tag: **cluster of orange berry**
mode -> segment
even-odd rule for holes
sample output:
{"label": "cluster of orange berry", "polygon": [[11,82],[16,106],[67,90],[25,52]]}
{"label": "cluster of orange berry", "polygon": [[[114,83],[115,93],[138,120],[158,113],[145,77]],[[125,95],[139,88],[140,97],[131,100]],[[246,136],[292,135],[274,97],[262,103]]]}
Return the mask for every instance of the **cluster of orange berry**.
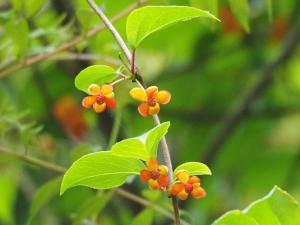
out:
{"label": "cluster of orange berry", "polygon": [[140,180],[148,182],[150,189],[157,190],[169,191],[170,195],[174,196],[178,196],[178,198],[182,200],[186,200],[190,194],[195,198],[202,198],[206,196],[206,192],[200,185],[200,178],[196,176],[191,176],[187,171],[183,170],[176,172],[176,179],[174,183],[170,185],[170,181],[168,173],[168,168],[163,165],[159,165],[157,159],[149,159],[146,163],[146,168],[140,172]]}
{"label": "cluster of orange berry", "polygon": [[[200,187],[200,179],[196,176],[192,176],[185,170],[177,171],[174,183],[170,184],[169,172],[167,167],[163,165],[159,165],[157,159],[150,159],[146,161],[146,168],[140,172],[140,177],[142,181],[148,182],[150,189],[157,190],[168,191],[171,196],[178,196],[179,199],[183,200],[187,199],[190,194],[195,198],[200,198],[205,197],[206,193],[204,189]],[[140,88],[134,88],[129,91],[132,98],[142,103],[138,107],[138,111],[143,117],[158,114],[160,110],[160,104],[166,104],[170,102],[171,98],[171,94],[167,91],[163,90],[159,91],[156,86],[152,86],[146,89]],[[88,91],[90,95],[82,99],[82,106],[88,109],[92,107],[97,114],[102,112],[107,108],[113,110],[116,106],[116,102],[114,95],[113,86],[109,84],[105,84],[101,86],[95,84],[89,85]]]}
{"label": "cluster of orange berry", "polygon": [[[154,115],[159,113],[160,109],[160,104],[166,104],[170,102],[171,96],[170,92],[163,90],[160,92],[156,86],[152,86],[146,89],[140,88],[134,88],[130,91],[130,95],[136,100],[141,102],[138,107],[138,111],[144,118],[150,115]],[[83,98],[82,102],[82,106],[88,109],[93,107],[94,111],[98,113],[102,112],[107,108],[113,110],[116,106],[116,101],[114,97],[113,86],[109,84],[105,84],[101,86],[95,84],[89,85],[88,92],[91,94],[88,96]]]}

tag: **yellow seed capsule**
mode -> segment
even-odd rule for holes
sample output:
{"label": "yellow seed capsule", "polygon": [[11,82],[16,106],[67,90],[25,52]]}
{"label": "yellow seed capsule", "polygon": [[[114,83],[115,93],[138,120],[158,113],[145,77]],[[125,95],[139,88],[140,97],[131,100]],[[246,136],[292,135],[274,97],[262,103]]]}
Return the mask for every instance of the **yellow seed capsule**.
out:
{"label": "yellow seed capsule", "polygon": [[189,177],[189,173],[185,170],[181,170],[177,172],[176,175],[177,179],[182,182],[185,183],[188,181]]}
{"label": "yellow seed capsule", "polygon": [[96,113],[100,113],[104,111],[106,108],[106,103],[98,104],[99,103],[94,103],[93,106],[93,108]]}
{"label": "yellow seed capsule", "polygon": [[156,97],[157,102],[160,104],[165,104],[169,103],[171,99],[171,95],[170,92],[163,90],[161,91],[159,91]]}
{"label": "yellow seed capsule", "polygon": [[186,200],[188,198],[188,194],[185,190],[181,190],[178,194],[179,195],[177,195],[179,199],[184,200]]}
{"label": "yellow seed capsule", "polygon": [[97,95],[101,93],[101,89],[99,85],[93,84],[91,84],[88,88],[88,92],[92,95]]}
{"label": "yellow seed capsule", "polygon": [[151,178],[148,182],[150,189],[155,190],[159,189],[159,184],[157,180],[152,179]]}
{"label": "yellow seed capsule", "polygon": [[160,174],[164,175],[168,175],[168,168],[166,166],[162,165],[160,165],[159,168]]}

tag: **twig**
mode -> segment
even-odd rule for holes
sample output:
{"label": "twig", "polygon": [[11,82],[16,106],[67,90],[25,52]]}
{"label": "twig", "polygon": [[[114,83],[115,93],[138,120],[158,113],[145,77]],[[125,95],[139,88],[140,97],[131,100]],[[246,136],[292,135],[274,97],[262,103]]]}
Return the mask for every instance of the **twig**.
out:
{"label": "twig", "polygon": [[[76,37],[61,45],[52,51],[47,53],[30,57],[17,64],[0,71],[0,77],[3,77],[29,66],[45,60],[64,51],[73,47],[82,41],[93,36],[99,32],[104,30],[106,27],[102,24],[95,27],[86,33],[82,35],[76,36]],[[122,11],[113,17],[112,16],[111,22],[115,22],[119,20],[136,8],[139,6],[139,3],[133,3]],[[148,1],[149,0],[143,0],[142,3],[144,3]]]}
{"label": "twig", "polygon": [[[47,170],[59,173],[65,173],[67,169],[66,168],[49,162],[32,157],[23,155],[12,151],[0,146],[0,153],[8,155],[24,161],[37,166],[47,169]],[[113,190],[121,196],[139,204],[144,206],[149,207],[167,217],[168,218],[173,219],[173,217],[171,213],[163,208],[145,199],[127,191],[121,188],[117,188]],[[182,220],[182,224],[184,224],[188,225],[187,221]]]}
{"label": "twig", "polygon": [[[134,62],[133,59],[131,52],[116,29],[114,27],[112,23],[110,22],[102,11],[93,0],[87,0],[87,1],[103,22],[106,26],[111,32],[126,57],[128,61],[131,66],[133,63],[132,73],[135,74],[137,70]],[[171,182],[172,182],[173,174],[172,164],[170,154],[167,143],[165,137],[163,137],[161,141],[161,144],[165,162],[169,170],[169,173]],[[172,197],[172,203],[174,211],[174,217],[175,223],[176,225],[180,225],[180,221],[178,205],[177,202],[176,197]],[[160,123],[159,117],[156,114],[153,118],[156,125],[159,125]],[[137,84],[143,87],[142,80],[137,79]]]}
{"label": "twig", "polygon": [[118,43],[121,49],[125,55],[128,60],[129,63],[131,63],[131,54],[124,41],[118,32],[112,24],[111,22],[93,0],[87,0],[90,5],[97,14],[101,19],[105,25],[110,31],[111,32]]}
{"label": "twig", "polygon": [[287,41],[280,54],[275,60],[265,67],[261,77],[258,81],[256,85],[249,91],[234,110],[228,114],[224,121],[222,126],[216,136],[210,143],[205,151],[204,162],[210,163],[214,157],[220,150],[222,146],[230,136],[233,132],[239,123],[242,119],[244,114],[248,111],[250,107],[256,99],[268,86],[272,82],[275,69],[279,66],[287,61],[294,53],[297,47],[300,43],[300,22],[298,22],[295,29]]}
{"label": "twig", "polygon": [[50,60],[55,60],[66,61],[73,60],[92,61],[97,61],[95,60],[103,61],[109,64],[116,65],[114,66],[120,65],[120,63],[119,61],[114,59],[114,58],[102,55],[93,54],[81,53],[68,53],[64,54],[58,54],[47,59]]}
{"label": "twig", "polygon": [[[129,192],[119,188],[115,192],[124,197],[138,203],[142,205],[147,206],[153,209],[170,219],[174,220],[174,216],[167,210],[149,201],[145,200],[145,199],[135,195]],[[186,220],[181,220],[182,225],[187,225],[190,224],[185,221]]]}
{"label": "twig", "polygon": [[49,163],[49,162],[34,158],[26,155],[26,156],[12,151],[5,149],[7,148],[1,147],[0,148],[0,153],[6,154],[17,158],[34,165],[36,165],[43,168],[47,169],[54,172],[60,173],[64,173],[66,170],[66,168],[59,166],[55,164]]}

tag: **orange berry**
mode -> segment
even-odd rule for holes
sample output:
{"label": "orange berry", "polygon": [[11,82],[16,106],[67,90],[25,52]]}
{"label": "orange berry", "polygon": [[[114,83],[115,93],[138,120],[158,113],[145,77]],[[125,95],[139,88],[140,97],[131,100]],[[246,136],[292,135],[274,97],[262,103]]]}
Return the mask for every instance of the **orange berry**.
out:
{"label": "orange berry", "polygon": [[82,102],[81,102],[83,107],[88,109],[92,107],[92,106],[96,101],[96,97],[94,96],[86,96],[88,97],[84,97],[82,100]]}
{"label": "orange berry", "polygon": [[206,196],[206,193],[204,189],[200,187],[194,187],[192,192],[191,193],[194,198],[202,198]]}
{"label": "orange berry", "polygon": [[160,109],[160,105],[157,103],[156,102],[154,106],[149,106],[148,113],[151,115],[155,115],[159,113]]}
{"label": "orange berry", "polygon": [[157,180],[151,179],[147,182],[149,183],[149,187],[154,190],[160,189],[159,188],[159,184]]}
{"label": "orange berry", "polygon": [[140,114],[141,115],[144,117],[150,116],[149,115],[149,105],[146,103],[141,103],[138,107],[138,111]]}
{"label": "orange berry", "polygon": [[147,95],[145,90],[141,88],[134,88],[129,91],[131,92],[129,92],[132,97],[133,98],[138,101],[143,102],[145,102],[147,99]]}
{"label": "orange berry", "polygon": [[140,179],[143,181],[147,181],[151,179],[151,173],[147,170],[142,170],[140,173]]}
{"label": "orange berry", "polygon": [[101,92],[99,92],[103,95],[105,95],[105,96],[110,94],[113,93],[113,89],[112,85],[106,84],[105,84],[101,86]]}
{"label": "orange berry", "polygon": [[107,108],[113,110],[115,108],[116,108],[117,103],[115,99],[114,98],[110,98],[106,97],[105,100],[104,100],[107,105]]}
{"label": "orange berry", "polygon": [[180,183],[176,183],[172,185],[171,189],[171,193],[174,197],[175,196],[184,189],[184,184]]}
{"label": "orange berry", "polygon": [[161,104],[165,104],[169,103],[171,99],[171,95],[170,92],[163,90],[161,92],[160,90],[157,94],[156,98],[157,102]]}
{"label": "orange berry", "polygon": [[200,185],[200,178],[196,176],[191,176],[188,181],[189,184],[199,183]]}
{"label": "orange berry", "polygon": [[177,196],[178,196],[178,198],[182,200],[186,200],[188,198],[188,194],[184,189],[180,191]]}
{"label": "orange berry", "polygon": [[151,171],[153,171],[158,170],[159,166],[158,161],[156,159],[152,158],[151,158],[146,161],[147,169]]}
{"label": "orange berry", "polygon": [[93,104],[93,108],[95,112],[99,113],[103,112],[106,108],[106,103],[98,104],[97,102]]}

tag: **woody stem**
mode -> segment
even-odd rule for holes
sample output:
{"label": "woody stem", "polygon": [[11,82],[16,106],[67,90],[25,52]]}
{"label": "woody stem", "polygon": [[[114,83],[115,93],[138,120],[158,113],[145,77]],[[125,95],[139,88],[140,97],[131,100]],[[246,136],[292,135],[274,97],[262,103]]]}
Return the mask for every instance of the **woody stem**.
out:
{"label": "woody stem", "polygon": [[[123,52],[132,68],[131,69],[133,73],[133,74],[137,74],[137,70],[134,60],[135,62],[135,51],[133,51],[134,54],[132,55],[129,49],[120,35],[113,25],[103,12],[97,5],[94,1],[95,0],[87,0],[88,3],[110,31],[114,37]],[[173,172],[171,159],[169,150],[165,137],[163,137],[161,141],[161,145],[165,162],[169,170],[170,181],[172,182],[173,180]],[[172,201],[174,213],[175,225],[180,225],[179,209],[178,208],[177,199],[174,197],[172,197]],[[138,75],[137,84],[144,88],[143,81],[140,75]],[[156,114],[153,118],[156,125],[159,125],[160,123],[159,117]]]}

